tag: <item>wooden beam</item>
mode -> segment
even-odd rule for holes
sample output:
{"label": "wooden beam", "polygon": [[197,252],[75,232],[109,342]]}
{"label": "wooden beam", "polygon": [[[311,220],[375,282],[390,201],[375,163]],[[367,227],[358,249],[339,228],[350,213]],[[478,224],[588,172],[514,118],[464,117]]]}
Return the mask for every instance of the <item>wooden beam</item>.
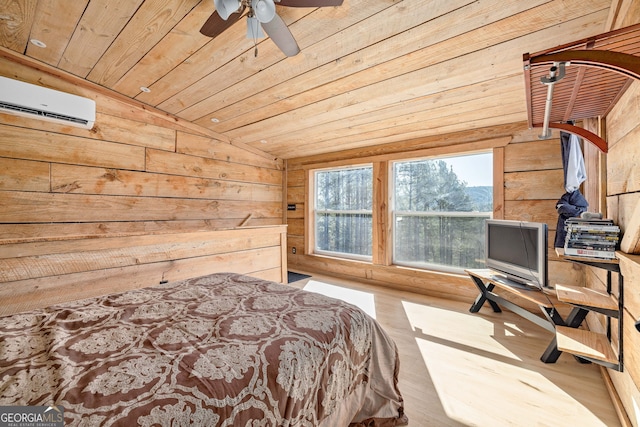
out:
{"label": "wooden beam", "polygon": [[[327,155],[322,155],[305,158],[303,167],[310,169],[320,167],[337,167],[363,163],[402,160],[409,158],[441,156],[465,152],[469,153],[492,149],[505,146],[511,142],[513,136],[502,136],[498,137],[478,140],[474,142],[464,142],[456,143],[450,142],[450,144],[412,150],[407,146],[403,144],[396,144],[397,147],[405,146],[405,151],[394,151],[382,154],[354,157],[348,155],[352,150],[341,152],[328,153]],[[342,155],[343,159],[339,160],[332,160],[333,158]],[[447,141],[444,136],[440,136],[443,141]]]}
{"label": "wooden beam", "polygon": [[527,118],[529,127],[533,127],[533,109],[531,85],[531,56],[528,52],[523,55],[523,70],[524,74],[525,90],[527,110]]}
{"label": "wooden beam", "polygon": [[638,200],[633,211],[633,214],[625,228],[624,234],[619,248],[625,253],[636,254],[640,253],[640,200]]}
{"label": "wooden beam", "polygon": [[388,238],[391,227],[390,223],[390,214],[388,200],[390,200],[389,193],[389,162],[385,160],[373,163],[374,194],[373,211],[373,255],[372,263],[378,265],[391,265],[392,261],[391,256],[391,243]]}

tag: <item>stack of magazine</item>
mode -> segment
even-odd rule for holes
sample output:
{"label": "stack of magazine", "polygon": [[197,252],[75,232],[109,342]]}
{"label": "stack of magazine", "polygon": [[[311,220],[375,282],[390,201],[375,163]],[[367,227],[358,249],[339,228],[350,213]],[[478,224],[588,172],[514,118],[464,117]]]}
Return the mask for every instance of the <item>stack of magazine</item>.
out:
{"label": "stack of magazine", "polygon": [[567,232],[564,249],[564,254],[570,256],[575,256],[604,259],[615,259],[615,251],[618,245],[620,230],[610,219],[595,219],[579,218],[570,218],[565,221],[565,228]]}

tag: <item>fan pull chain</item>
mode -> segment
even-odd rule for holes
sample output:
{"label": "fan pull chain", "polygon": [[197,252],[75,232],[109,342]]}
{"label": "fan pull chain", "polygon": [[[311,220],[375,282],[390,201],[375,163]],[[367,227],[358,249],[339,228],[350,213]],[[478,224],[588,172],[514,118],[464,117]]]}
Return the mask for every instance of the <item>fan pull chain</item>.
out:
{"label": "fan pull chain", "polygon": [[257,41],[258,35],[256,31],[254,31],[254,27],[252,26],[250,26],[252,39],[254,44],[254,57],[257,58],[258,56],[258,50]]}
{"label": "fan pull chain", "polygon": [[253,40],[254,44],[254,57],[257,58],[258,56],[258,49],[257,38],[254,34]]}

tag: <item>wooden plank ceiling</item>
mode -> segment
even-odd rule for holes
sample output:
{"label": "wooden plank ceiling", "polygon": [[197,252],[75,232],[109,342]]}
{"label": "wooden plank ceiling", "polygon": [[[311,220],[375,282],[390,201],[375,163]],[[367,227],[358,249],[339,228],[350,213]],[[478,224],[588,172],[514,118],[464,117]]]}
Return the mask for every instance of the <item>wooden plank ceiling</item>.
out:
{"label": "wooden plank ceiling", "polygon": [[[521,55],[610,31],[621,1],[617,0],[345,0],[341,7],[299,8],[277,6],[277,12],[287,24],[302,50],[297,56],[286,58],[268,38],[258,40],[256,57],[254,41],[246,38],[246,22],[241,20],[214,40],[201,35],[198,30],[214,10],[213,0],[0,0],[0,45],[217,132],[281,158],[288,158],[393,143],[466,130],[528,121]],[[29,42],[34,38],[46,44],[45,49]]]}

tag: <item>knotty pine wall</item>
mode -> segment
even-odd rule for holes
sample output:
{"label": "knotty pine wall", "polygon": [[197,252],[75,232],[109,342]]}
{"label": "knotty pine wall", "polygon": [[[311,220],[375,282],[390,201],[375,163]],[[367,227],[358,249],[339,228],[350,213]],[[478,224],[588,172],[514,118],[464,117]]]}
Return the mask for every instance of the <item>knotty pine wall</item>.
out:
{"label": "knotty pine wall", "polygon": [[[373,162],[375,179],[380,190],[389,181],[384,172],[390,160],[431,156],[490,149],[494,150],[494,217],[498,218],[545,222],[549,227],[550,281],[572,283],[583,281],[583,268],[559,260],[553,247],[557,222],[556,202],[564,192],[561,153],[558,133],[554,133],[554,138],[543,142],[538,139],[539,129],[529,130],[525,123],[487,129],[481,129],[385,146],[370,150],[355,150],[304,158],[288,159],[287,164],[287,203],[296,205],[296,211],[287,211],[288,237],[288,266],[294,269],[328,272],[352,278],[369,281],[384,286],[472,302],[477,293],[471,280],[463,275],[446,274],[391,265],[391,242],[384,241],[384,231],[390,224],[382,223],[374,233],[374,263],[343,260],[309,254],[306,248],[308,238],[305,234],[307,190],[306,179],[309,170],[316,168]],[[387,218],[386,198],[377,193],[373,200],[379,201],[374,208],[374,218]]]}
{"label": "knotty pine wall", "polygon": [[[640,81],[636,81],[627,91],[606,118],[606,133],[609,149],[606,159],[607,182],[606,189],[606,203],[609,217],[613,218],[620,226],[624,233],[633,216],[640,214],[640,176],[638,166],[640,162]],[[620,265],[624,280],[623,344],[624,372],[620,373],[610,371],[611,378],[633,425],[640,426],[640,334],[633,325],[640,317],[640,255],[636,255],[619,253]],[[594,269],[589,269],[587,275],[588,286],[596,289],[605,286],[606,275]],[[600,326],[597,322],[593,321],[588,324],[593,329]],[[612,329],[617,333],[617,326]]]}
{"label": "knotty pine wall", "polygon": [[[129,277],[154,272],[149,284],[156,284],[162,278],[189,277],[189,268],[197,275],[208,271],[203,257],[197,265],[177,264],[177,259],[188,258],[189,247],[195,256],[209,256],[209,267],[216,260],[216,270],[261,274],[278,281],[283,281],[280,231],[284,234],[282,201],[283,163],[261,152],[231,144],[222,136],[122,98],[99,87],[40,65],[26,64],[0,56],[0,75],[95,99],[98,106],[95,128],[88,130],[0,113],[0,262],[4,271],[0,281],[0,295],[5,299],[28,288],[37,291],[46,288],[49,296],[57,294],[51,283],[60,283],[60,292],[88,295],[83,277],[93,281],[92,268],[123,268],[124,257],[133,265],[163,261],[159,269],[131,270]],[[252,230],[237,234],[213,234],[207,240],[218,239],[217,248],[202,249],[207,244],[197,233],[241,227],[276,227],[269,231]],[[46,266],[31,265],[32,274],[19,258],[43,261],[45,255],[50,258]],[[33,281],[45,267],[51,270],[52,278],[46,284]],[[220,258],[222,253],[253,251],[237,257]],[[76,255],[62,267],[50,268],[53,263],[59,267],[69,252]],[[180,239],[180,251],[173,252],[172,239]],[[117,247],[130,249],[126,254],[110,252]],[[102,281],[102,291],[108,290],[109,282]]]}

